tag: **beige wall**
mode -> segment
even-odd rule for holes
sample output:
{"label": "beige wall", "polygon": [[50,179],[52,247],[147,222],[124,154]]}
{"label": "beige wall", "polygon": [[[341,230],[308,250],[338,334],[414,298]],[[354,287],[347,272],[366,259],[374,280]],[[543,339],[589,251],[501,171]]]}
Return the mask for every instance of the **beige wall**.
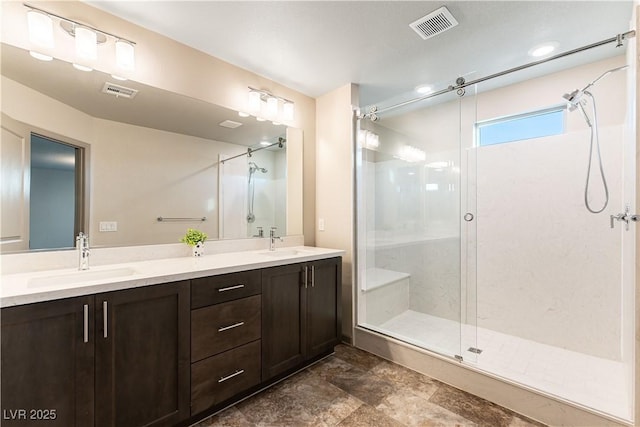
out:
{"label": "beige wall", "polygon": [[354,99],[357,95],[357,86],[349,84],[317,98],[316,110],[317,140],[316,155],[317,161],[316,180],[317,184],[316,195],[316,214],[317,222],[324,221],[324,231],[320,231],[316,223],[316,242],[318,246],[345,250],[342,273],[342,331],[344,336],[351,338],[352,324],[352,298],[354,254],[354,196],[353,119],[352,105],[356,105]]}
{"label": "beige wall", "polygon": [[[296,102],[296,117],[290,125],[303,130],[304,144],[304,231],[306,244],[314,244],[315,184],[315,100],[272,81],[208,55],[204,53],[80,2],[74,1],[37,1],[29,3],[47,11],[85,23],[132,40],[136,43],[136,71],[130,78],[136,81],[239,111],[246,109],[248,86],[266,90]],[[26,49],[30,48],[26,26],[26,8],[19,2],[2,2],[2,42]],[[74,60],[71,38],[57,32],[55,57],[70,62]],[[94,64],[95,69],[106,72],[111,72],[109,64],[114,64],[113,53],[105,51],[100,63]],[[212,37],[225,35],[212,33]]]}

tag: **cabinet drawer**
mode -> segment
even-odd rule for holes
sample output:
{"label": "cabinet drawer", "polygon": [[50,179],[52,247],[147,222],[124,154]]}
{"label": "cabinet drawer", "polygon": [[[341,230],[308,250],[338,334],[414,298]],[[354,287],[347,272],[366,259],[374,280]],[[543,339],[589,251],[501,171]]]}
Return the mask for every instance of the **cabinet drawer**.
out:
{"label": "cabinet drawer", "polygon": [[205,307],[191,311],[191,361],[194,362],[261,338],[261,295],[255,295],[250,297],[240,299],[220,304]]}
{"label": "cabinet drawer", "polygon": [[192,415],[205,410],[231,397],[260,383],[261,341],[258,340],[198,362],[191,365],[191,411]]}
{"label": "cabinet drawer", "polygon": [[192,280],[191,301],[193,309],[219,303],[233,300],[261,293],[261,277],[260,270],[253,270],[251,271],[241,272],[195,279]]}

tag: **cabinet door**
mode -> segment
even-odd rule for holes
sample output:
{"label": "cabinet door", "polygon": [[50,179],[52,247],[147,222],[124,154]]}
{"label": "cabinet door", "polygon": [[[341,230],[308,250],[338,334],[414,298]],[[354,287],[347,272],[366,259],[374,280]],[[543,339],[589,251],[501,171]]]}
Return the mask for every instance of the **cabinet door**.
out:
{"label": "cabinet door", "polygon": [[310,359],[332,350],[339,341],[341,329],[340,321],[341,263],[341,258],[331,258],[333,259],[321,260],[307,264],[309,285],[307,289],[308,293],[306,321],[307,335],[307,344],[305,358]]}
{"label": "cabinet door", "polygon": [[265,381],[301,364],[304,359],[304,349],[306,345],[306,340],[302,332],[303,305],[305,301],[304,287],[302,283],[302,267],[298,264],[264,269],[262,273],[262,298],[263,302],[262,313],[262,355],[263,359],[262,370],[262,380]]}
{"label": "cabinet door", "polygon": [[96,326],[96,425],[113,427],[144,426],[171,426],[189,418],[190,332],[189,281],[178,282],[95,295],[95,302],[97,307]]}
{"label": "cabinet door", "polygon": [[93,297],[75,298],[2,309],[1,346],[1,395],[3,426],[20,426],[39,425],[69,427],[93,426],[94,357],[94,335],[92,325],[88,317],[93,315]]}

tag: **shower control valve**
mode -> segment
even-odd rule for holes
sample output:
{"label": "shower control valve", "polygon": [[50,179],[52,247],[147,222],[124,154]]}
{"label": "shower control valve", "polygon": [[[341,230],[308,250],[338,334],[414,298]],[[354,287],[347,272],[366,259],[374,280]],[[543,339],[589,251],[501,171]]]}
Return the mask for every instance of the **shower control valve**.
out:
{"label": "shower control valve", "polygon": [[615,221],[620,221],[625,223],[625,230],[628,231],[630,222],[636,222],[640,221],[640,215],[635,214],[631,215],[630,212],[630,206],[626,204],[624,213],[620,213],[616,215],[610,215],[610,227],[614,229]]}

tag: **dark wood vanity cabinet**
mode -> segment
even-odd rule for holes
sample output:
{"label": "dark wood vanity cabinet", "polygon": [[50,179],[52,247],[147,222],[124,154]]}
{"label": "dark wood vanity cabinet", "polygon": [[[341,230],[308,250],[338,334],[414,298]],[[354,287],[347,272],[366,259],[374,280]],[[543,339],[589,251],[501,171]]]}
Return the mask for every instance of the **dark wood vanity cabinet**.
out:
{"label": "dark wood vanity cabinet", "polygon": [[263,299],[263,314],[262,380],[265,381],[304,365],[304,363],[324,354],[330,353],[339,341],[340,331],[340,307],[341,257],[264,269],[262,273]]}
{"label": "dark wood vanity cabinet", "polygon": [[1,388],[2,424],[9,427],[39,425],[70,427],[138,427],[185,426],[237,399],[256,391],[330,353],[339,341],[340,321],[341,257],[143,287],[2,309]]}
{"label": "dark wood vanity cabinet", "polygon": [[308,279],[306,305],[306,317],[305,328],[307,340],[304,356],[306,360],[310,360],[333,351],[334,347],[340,342],[341,330],[341,310],[340,299],[341,293],[342,267],[341,258],[328,259],[315,261],[307,264],[309,272]]}
{"label": "dark wood vanity cabinet", "polygon": [[211,408],[261,383],[261,319],[262,303],[260,270],[254,270],[192,280],[191,343],[191,414],[194,415]]}
{"label": "dark wood vanity cabinet", "polygon": [[85,310],[93,309],[93,296],[88,296],[1,309],[1,391],[2,425],[7,427],[41,425],[67,427],[94,426],[94,342],[93,323],[85,320]]}
{"label": "dark wood vanity cabinet", "polygon": [[189,338],[190,290],[189,281],[138,288],[95,295],[96,313],[96,377],[95,427],[172,426],[189,417],[189,375],[190,357]]}
{"label": "dark wood vanity cabinet", "polygon": [[8,426],[44,425],[69,427],[106,426],[172,426],[189,417],[189,281],[179,282],[2,309],[2,424]]}

